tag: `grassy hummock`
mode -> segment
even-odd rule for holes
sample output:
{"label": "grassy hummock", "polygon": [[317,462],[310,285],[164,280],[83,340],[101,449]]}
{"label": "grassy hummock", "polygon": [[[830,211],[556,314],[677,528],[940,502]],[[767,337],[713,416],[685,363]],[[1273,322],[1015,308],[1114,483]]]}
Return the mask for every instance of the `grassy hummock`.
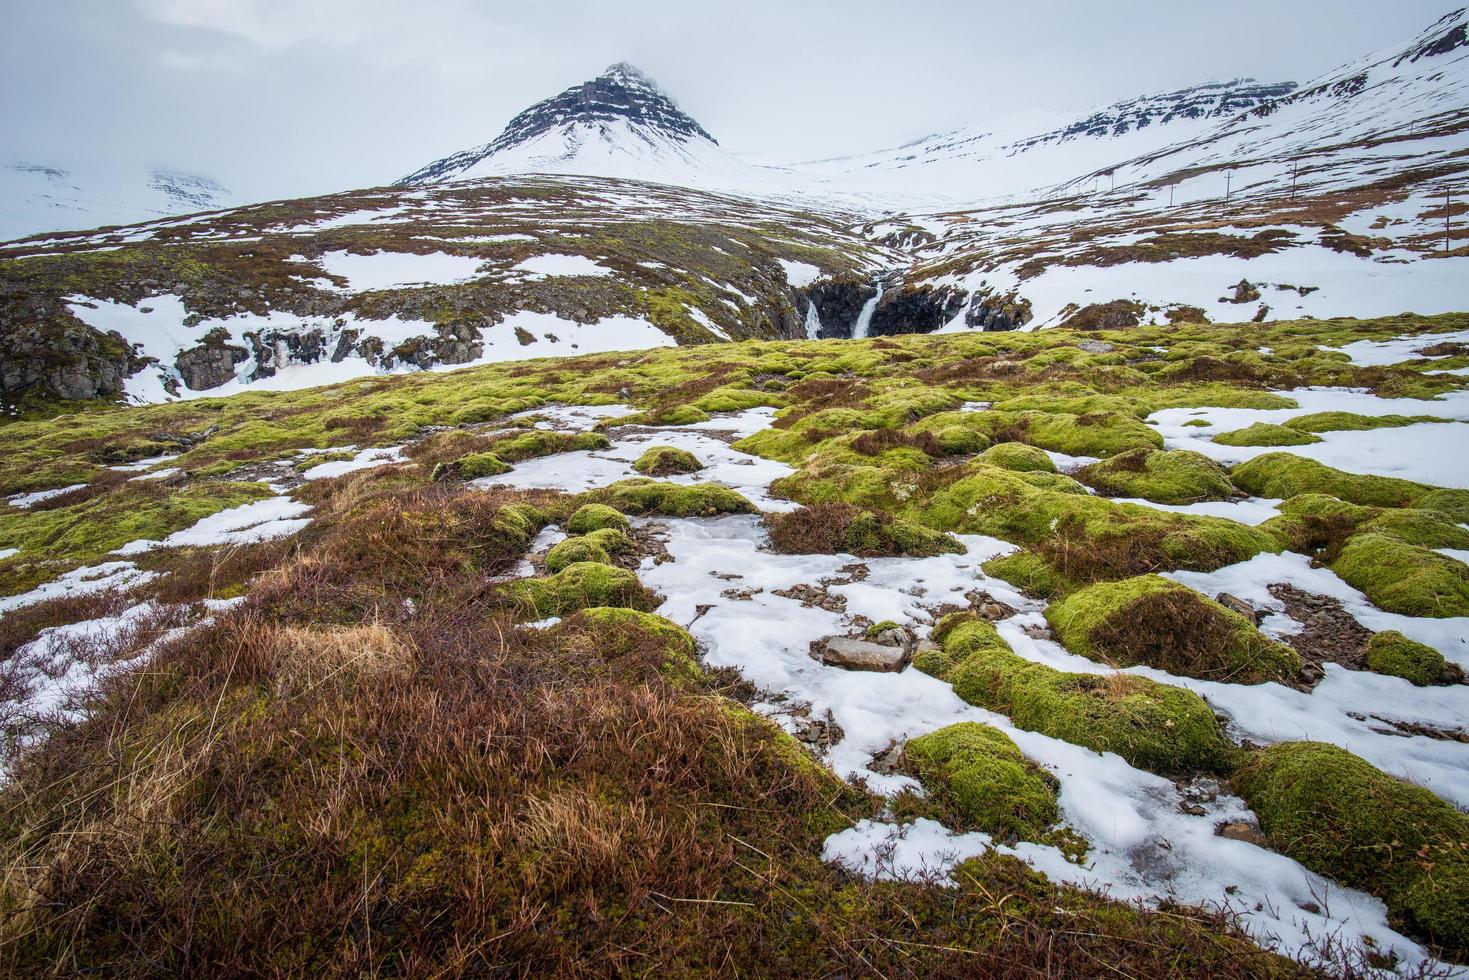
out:
{"label": "grassy hummock", "polygon": [[842,504],[820,504],[793,511],[767,514],[764,519],[773,551],[789,554],[822,554],[845,553],[864,557],[883,556],[927,557],[944,553],[964,553],[964,546],[951,536],[884,513]]}
{"label": "grassy hummock", "polygon": [[1050,457],[1041,449],[1018,442],[1002,442],[991,446],[979,454],[978,461],[1016,472],[1042,472],[1053,473],[1057,470]]}
{"label": "grassy hummock", "polygon": [[581,535],[608,528],[628,532],[632,529],[630,523],[622,513],[613,508],[603,504],[586,504],[574,511],[564,524],[567,532],[573,535]]}
{"label": "grassy hummock", "polygon": [[1432,416],[1406,416],[1393,414],[1380,416],[1370,416],[1341,411],[1326,411],[1297,417],[1284,422],[1284,426],[1306,432],[1362,431],[1380,428],[1393,428],[1422,423],[1444,423],[1450,420]]}
{"label": "grassy hummock", "polygon": [[528,618],[540,619],[564,615],[575,610],[598,606],[616,606],[650,612],[656,605],[655,597],[640,582],[633,572],[601,563],[584,561],[572,564],[549,576],[516,580],[501,587],[502,593],[517,607],[524,610]]}
{"label": "grassy hummock", "polygon": [[1141,498],[1163,504],[1188,504],[1204,501],[1228,499],[1235,490],[1222,466],[1202,454],[1186,450],[1162,451],[1139,449],[1120,454],[1085,467],[1075,474],[1079,480],[1107,496]]}
{"label": "grassy hummock", "polygon": [[570,537],[551,547],[546,554],[545,562],[548,570],[553,573],[559,572],[571,565],[581,562],[593,562],[612,565],[611,556],[615,554],[624,554],[632,550],[633,543],[626,533],[615,528],[605,528],[582,535]]}
{"label": "grassy hummock", "polygon": [[1056,779],[1027,758],[1006,734],[990,725],[963,721],[908,741],[904,747],[904,761],[913,768],[924,786],[943,808],[961,819],[949,825],[954,829],[985,831],[1004,841],[1024,840],[1039,841],[1059,819]]}
{"label": "grassy hummock", "polygon": [[1387,611],[1410,616],[1443,617],[1469,616],[1469,571],[1463,563],[1426,548],[1409,544],[1387,533],[1362,533],[1349,538],[1330,568],[1345,581],[1362,592],[1377,606]]}
{"label": "grassy hummock", "polygon": [[573,613],[552,629],[551,635],[585,657],[616,667],[624,678],[640,680],[654,673],[677,683],[689,683],[704,680],[704,673],[698,662],[696,641],[688,632],[676,624],[660,616],[624,607],[592,606]]}
{"label": "grassy hummock", "polygon": [[1237,447],[1273,447],[1306,445],[1323,441],[1311,432],[1297,428],[1260,422],[1256,422],[1244,428],[1225,432],[1215,435],[1212,441],[1221,445]]}
{"label": "grassy hummock", "polygon": [[625,514],[642,515],[656,514],[675,517],[713,516],[730,513],[755,513],[757,509],[739,493],[717,484],[680,485],[646,478],[631,478],[583,495],[583,499],[604,504]]}
{"label": "grassy hummock", "polygon": [[1273,745],[1254,755],[1233,777],[1234,787],[1258,814],[1262,828],[1281,851],[1315,871],[1383,898],[1395,921],[1441,946],[1446,957],[1457,961],[1469,954],[1469,817],[1430,791],[1395,778],[1339,747],[1317,742],[1289,742]]}
{"label": "grassy hummock", "polygon": [[1396,631],[1389,630],[1375,634],[1369,642],[1367,656],[1368,668],[1375,672],[1400,677],[1417,686],[1424,686],[1440,683],[1445,673],[1447,661],[1440,652],[1431,647],[1413,640]]}
{"label": "grassy hummock", "polygon": [[1009,716],[1015,725],[1103,752],[1115,752],[1134,766],[1167,775],[1228,772],[1233,767],[1238,751],[1222,734],[1217,718],[1204,700],[1190,691],[1129,675],[1070,674],[1024,660],[1007,647],[989,624],[975,620],[957,625],[945,634],[941,644],[948,663],[947,678],[958,695],[968,702]]}
{"label": "grassy hummock", "polygon": [[673,446],[653,446],[646,450],[634,464],[634,469],[646,476],[657,477],[696,472],[703,468],[703,464],[690,452]]}
{"label": "grassy hummock", "polygon": [[1469,521],[1469,491],[1442,489],[1398,478],[1348,473],[1316,461],[1285,453],[1269,453],[1235,466],[1229,474],[1238,487],[1256,496],[1284,499],[1307,494],[1324,494],[1349,503],[1386,508],[1414,507],[1447,513],[1460,521]]}
{"label": "grassy hummock", "polygon": [[1047,607],[1045,616],[1069,651],[1115,667],[1146,665],[1184,676],[1243,684],[1292,680],[1303,664],[1293,649],[1269,639],[1244,617],[1185,586],[1154,574],[1120,581],[1090,585]]}

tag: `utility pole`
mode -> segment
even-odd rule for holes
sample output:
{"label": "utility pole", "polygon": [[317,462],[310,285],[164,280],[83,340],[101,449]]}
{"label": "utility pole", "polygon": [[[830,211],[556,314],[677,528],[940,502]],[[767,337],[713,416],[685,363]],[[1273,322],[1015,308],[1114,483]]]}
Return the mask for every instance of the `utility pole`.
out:
{"label": "utility pole", "polygon": [[1172,208],[1174,201],[1174,189],[1176,186],[1176,182],[1169,185],[1170,191],[1170,196],[1169,207]]}
{"label": "utility pole", "polygon": [[1230,199],[1230,186],[1232,178],[1232,170],[1228,170],[1225,172],[1226,182],[1226,203],[1228,203]]}
{"label": "utility pole", "polygon": [[1445,253],[1447,254],[1451,249],[1450,241],[1451,237],[1450,233],[1451,225],[1451,188],[1446,186],[1445,189]]}
{"label": "utility pole", "polygon": [[1292,178],[1291,197],[1292,201],[1296,195],[1297,180],[1299,161],[1293,161]]}

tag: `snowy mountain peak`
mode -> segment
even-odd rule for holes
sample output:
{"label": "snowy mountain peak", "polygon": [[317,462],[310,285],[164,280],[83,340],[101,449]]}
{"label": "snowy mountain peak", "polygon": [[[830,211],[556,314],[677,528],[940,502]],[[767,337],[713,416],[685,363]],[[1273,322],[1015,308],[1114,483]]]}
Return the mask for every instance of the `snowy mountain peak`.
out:
{"label": "snowy mountain peak", "polygon": [[[400,180],[400,184],[413,185],[535,169],[551,172],[627,176],[626,167],[631,159],[706,154],[718,142],[658,88],[655,82],[629,62],[617,62],[596,77],[526,109],[512,119],[501,134],[488,144],[441,159]],[[621,159],[621,164],[608,171],[607,159]]]}

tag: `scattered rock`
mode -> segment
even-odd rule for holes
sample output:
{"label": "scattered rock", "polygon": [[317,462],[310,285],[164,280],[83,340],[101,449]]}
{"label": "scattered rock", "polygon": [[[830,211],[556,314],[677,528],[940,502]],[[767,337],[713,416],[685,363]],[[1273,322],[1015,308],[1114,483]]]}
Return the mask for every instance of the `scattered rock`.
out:
{"label": "scattered rock", "polygon": [[799,583],[787,589],[773,590],[773,594],[798,601],[804,606],[820,608],[829,612],[840,613],[846,611],[846,597],[827,592],[825,588],[804,583]]}
{"label": "scattered rock", "polygon": [[746,587],[744,588],[734,588],[723,590],[721,593],[722,597],[733,600],[740,601],[748,601],[752,599],[754,595],[764,592],[763,588],[755,587]]}
{"label": "scattered rock", "polygon": [[1013,607],[997,599],[987,591],[973,591],[965,594],[965,598],[969,601],[973,610],[984,619],[994,622],[1008,618],[1016,614],[1017,610]]}
{"label": "scattered rock", "polygon": [[813,656],[825,664],[852,670],[862,670],[880,672],[895,672],[900,670],[910,661],[909,652],[901,648],[850,637],[831,637],[812,643]]}
{"label": "scattered rock", "polygon": [[1300,655],[1305,663],[1299,677],[1308,690],[1324,677],[1323,664],[1329,662],[1354,670],[1367,670],[1367,649],[1373,633],[1362,625],[1335,599],[1329,596],[1309,593],[1288,584],[1279,583],[1268,586],[1269,593],[1284,604],[1286,615],[1303,625],[1301,631],[1279,638]]}
{"label": "scattered rock", "polygon": [[1215,596],[1215,601],[1229,609],[1243,616],[1253,624],[1259,626],[1262,617],[1260,612],[1253,606],[1244,600],[1229,593],[1222,592]]}
{"label": "scattered rock", "polygon": [[1095,340],[1084,340],[1077,345],[1079,349],[1085,352],[1098,354],[1111,352],[1115,350],[1115,346],[1105,341]]}
{"label": "scattered rock", "polygon": [[824,750],[840,741],[845,735],[828,710],[824,718],[797,718],[793,720],[794,737],[805,744],[819,750]]}
{"label": "scattered rock", "polygon": [[899,626],[884,630],[872,638],[874,642],[883,645],[901,648],[909,654],[913,652],[916,640],[912,633],[907,628]]}
{"label": "scattered rock", "polygon": [[1234,821],[1221,824],[1216,830],[1217,835],[1234,840],[1243,841],[1265,849],[1272,849],[1270,841],[1254,824],[1244,821]]}
{"label": "scattered rock", "polygon": [[882,752],[873,756],[868,768],[872,771],[881,775],[891,775],[900,771],[902,766],[903,752],[903,745],[894,739]]}

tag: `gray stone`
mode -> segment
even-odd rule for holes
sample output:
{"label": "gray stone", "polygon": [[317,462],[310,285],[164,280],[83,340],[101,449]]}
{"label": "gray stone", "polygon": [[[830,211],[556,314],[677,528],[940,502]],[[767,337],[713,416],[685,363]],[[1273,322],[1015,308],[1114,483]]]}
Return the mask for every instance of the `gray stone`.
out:
{"label": "gray stone", "polygon": [[1271,849],[1270,840],[1257,827],[1247,821],[1235,821],[1222,824],[1217,829],[1218,835],[1229,839],[1243,841],[1267,849]]}
{"label": "gray stone", "polygon": [[909,653],[904,648],[886,645],[849,637],[832,637],[816,643],[816,651],[822,663],[851,670],[861,670],[881,672],[895,672],[901,670],[909,661]]}
{"label": "gray stone", "polygon": [[1240,598],[1228,593],[1220,593],[1215,597],[1215,601],[1229,609],[1243,616],[1256,626],[1260,624],[1261,614],[1251,604]]}

